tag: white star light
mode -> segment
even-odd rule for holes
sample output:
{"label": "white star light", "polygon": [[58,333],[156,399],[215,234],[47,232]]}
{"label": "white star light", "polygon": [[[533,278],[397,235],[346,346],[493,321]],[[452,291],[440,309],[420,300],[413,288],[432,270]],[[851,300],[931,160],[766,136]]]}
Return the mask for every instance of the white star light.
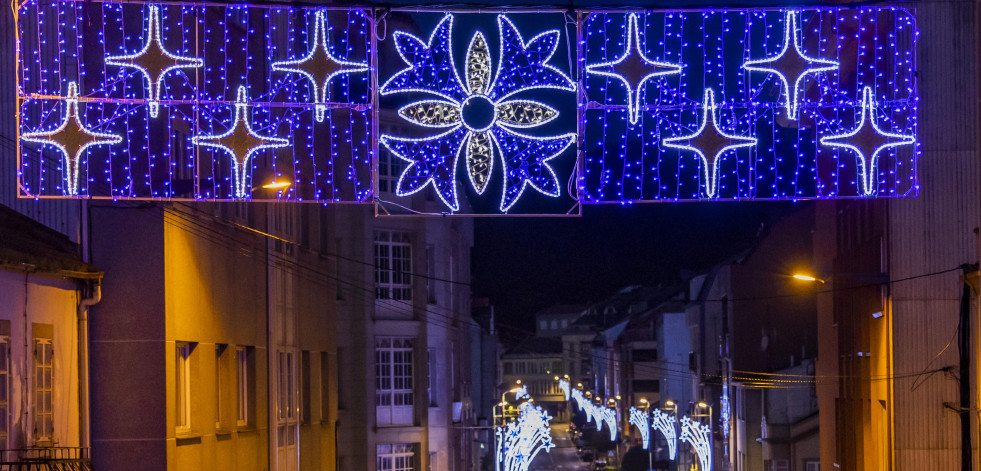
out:
{"label": "white star light", "polygon": [[655,61],[648,59],[640,43],[640,38],[638,22],[639,14],[633,13],[628,16],[628,24],[625,35],[625,49],[621,56],[613,61],[586,66],[586,72],[615,78],[621,81],[627,89],[629,120],[632,125],[639,120],[641,104],[640,94],[645,88],[647,81],[654,77],[676,74],[680,74],[681,65]]}
{"label": "white star light", "polygon": [[369,64],[343,60],[335,57],[331,52],[328,44],[327,25],[327,16],[325,11],[321,10],[316,13],[313,38],[309,43],[311,47],[305,56],[301,58],[274,62],[271,67],[273,71],[298,73],[310,80],[313,91],[315,106],[316,120],[321,123],[324,119],[329,90],[328,85],[331,79],[338,75],[365,72],[369,70]]}
{"label": "white star light", "polygon": [[[793,120],[797,119],[801,83],[807,75],[820,72],[824,72],[838,69],[839,65],[836,61],[807,57],[801,49],[797,33],[799,12],[787,10],[785,18],[784,39],[781,52],[775,56],[764,59],[747,61],[742,66],[749,71],[773,73],[781,82],[783,88],[785,107],[789,118]],[[796,73],[792,89],[789,84],[788,77],[785,73]],[[793,70],[782,70],[788,68]]]}
{"label": "white star light", "polygon": [[[877,162],[881,152],[889,148],[913,144],[917,141],[914,135],[904,135],[887,132],[881,129],[878,123],[876,112],[878,108],[871,87],[867,86],[863,90],[863,94],[860,118],[854,130],[844,134],[821,137],[819,141],[823,145],[848,149],[856,153],[859,160],[858,175],[860,179],[861,191],[864,196],[872,196],[876,189]],[[871,149],[871,157],[865,154]],[[869,139],[880,141],[869,143]],[[898,141],[889,142],[892,138]]]}
{"label": "white star light", "polygon": [[246,88],[241,85],[238,89],[233,122],[224,133],[216,135],[201,135],[192,137],[192,144],[216,148],[230,154],[232,158],[235,183],[235,197],[244,199],[248,193],[248,188],[246,184],[246,166],[254,153],[263,150],[285,147],[289,145],[288,139],[273,137],[260,136],[253,129],[246,114],[246,110],[248,106]]}
{"label": "white star light", "polygon": [[99,145],[116,144],[122,142],[122,137],[117,135],[92,131],[84,125],[78,115],[78,92],[76,82],[72,81],[68,85],[68,92],[65,98],[66,108],[63,120],[57,128],[51,131],[42,131],[22,134],[21,139],[27,142],[50,145],[56,147],[65,157],[67,172],[65,177],[66,185],[66,193],[71,196],[78,196],[78,168],[81,156],[89,147]]}
{"label": "white star light", "polygon": [[[691,135],[664,139],[662,144],[666,147],[694,151],[701,159],[705,170],[706,194],[709,198],[715,197],[717,193],[718,173],[717,169],[720,156],[725,152],[743,147],[749,147],[757,145],[757,139],[748,137],[727,134],[719,129],[716,113],[716,107],[713,90],[710,88],[705,90],[703,102],[703,117],[699,128]],[[680,144],[685,141],[706,141],[703,145]],[[727,141],[726,145],[722,145],[722,141]],[[711,122],[711,127],[707,126]]]}
{"label": "white star light", "polygon": [[160,98],[162,83],[164,76],[174,70],[182,68],[197,68],[203,66],[203,60],[198,58],[180,56],[167,51],[164,46],[160,30],[160,5],[149,5],[150,11],[147,30],[145,36],[147,41],[139,52],[127,55],[106,57],[106,64],[110,65],[135,68],[140,71],[146,80],[148,91],[150,117],[157,117],[159,112]]}

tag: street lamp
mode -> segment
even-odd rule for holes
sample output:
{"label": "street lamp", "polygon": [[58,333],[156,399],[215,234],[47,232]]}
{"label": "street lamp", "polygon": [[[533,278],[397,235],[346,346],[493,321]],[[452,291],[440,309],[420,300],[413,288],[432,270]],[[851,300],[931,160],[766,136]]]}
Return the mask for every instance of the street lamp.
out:
{"label": "street lamp", "polygon": [[[703,400],[696,403],[696,412],[691,416],[701,418],[708,417],[708,425],[709,429],[708,437],[709,453],[712,453],[713,447],[713,436],[711,432],[713,425],[713,410],[712,405]],[[699,409],[704,412],[697,413]],[[703,411],[707,410],[707,414]]]}
{"label": "street lamp", "polygon": [[647,448],[649,459],[649,465],[648,470],[653,470],[653,464],[652,453],[654,438],[650,430],[650,423],[649,414],[650,404],[646,398],[640,398],[639,401],[643,411],[647,419],[648,431],[647,429],[648,440],[647,438],[648,444]]}
{"label": "street lamp", "polygon": [[814,277],[814,276],[802,273],[796,273],[792,275],[792,278],[803,281],[814,282],[825,283],[825,280]]}

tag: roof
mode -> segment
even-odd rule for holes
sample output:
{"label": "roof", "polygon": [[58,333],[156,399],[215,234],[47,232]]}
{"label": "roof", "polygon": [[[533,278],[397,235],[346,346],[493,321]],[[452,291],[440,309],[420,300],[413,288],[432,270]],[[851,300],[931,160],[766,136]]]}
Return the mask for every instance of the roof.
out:
{"label": "roof", "polygon": [[515,346],[507,350],[503,356],[514,355],[521,355],[525,356],[538,355],[544,356],[561,355],[563,352],[563,346],[560,338],[529,337],[525,339]]}
{"label": "roof", "polygon": [[0,205],[0,268],[8,270],[42,272],[78,279],[99,279],[103,275],[95,266],[83,262],[78,255],[78,246],[63,235],[5,206]]}

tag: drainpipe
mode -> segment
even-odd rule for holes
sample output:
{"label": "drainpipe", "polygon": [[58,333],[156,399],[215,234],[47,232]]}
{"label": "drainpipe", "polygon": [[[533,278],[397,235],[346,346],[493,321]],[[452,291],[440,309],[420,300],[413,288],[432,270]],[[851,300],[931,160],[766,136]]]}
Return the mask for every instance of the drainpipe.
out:
{"label": "drainpipe", "polygon": [[89,381],[88,352],[88,312],[90,307],[97,304],[102,300],[101,279],[88,284],[88,297],[81,299],[78,305],[78,346],[79,352],[78,356],[79,366],[79,443],[82,448],[90,448]]}

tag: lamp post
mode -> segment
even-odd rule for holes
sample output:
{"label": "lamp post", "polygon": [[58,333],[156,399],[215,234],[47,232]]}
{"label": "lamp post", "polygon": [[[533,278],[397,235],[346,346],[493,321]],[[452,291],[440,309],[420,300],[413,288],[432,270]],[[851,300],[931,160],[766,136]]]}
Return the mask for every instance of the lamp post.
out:
{"label": "lamp post", "polygon": [[[506,399],[507,394],[512,393],[516,394],[516,400],[517,398],[517,393],[525,391],[524,387],[519,386],[502,393],[501,400],[499,404],[492,408],[493,432],[494,439],[493,443],[495,466],[495,471],[499,471],[500,467],[500,457],[498,452],[497,433],[497,428],[505,426],[505,422],[508,415],[507,407],[509,405]],[[500,416],[497,415],[497,407],[501,407],[501,412]],[[498,424],[498,417],[502,421]],[[520,380],[516,383],[520,385]]]}
{"label": "lamp post", "polygon": [[[665,400],[663,410],[671,413],[672,421],[671,423],[673,427],[678,423],[677,416],[677,403],[670,399]],[[675,458],[680,458],[681,454],[676,452]],[[678,460],[674,459],[676,470],[678,465]],[[677,430],[674,431],[677,433]]]}

